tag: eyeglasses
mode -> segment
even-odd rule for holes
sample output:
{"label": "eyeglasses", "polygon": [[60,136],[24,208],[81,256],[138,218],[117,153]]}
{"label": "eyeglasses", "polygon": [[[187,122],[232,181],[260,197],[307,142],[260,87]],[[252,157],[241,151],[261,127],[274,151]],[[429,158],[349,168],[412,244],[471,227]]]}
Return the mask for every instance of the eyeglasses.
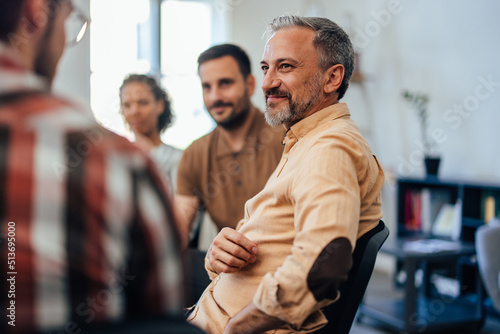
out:
{"label": "eyeglasses", "polygon": [[81,12],[77,7],[73,7],[73,9],[71,13],[65,22],[66,42],[66,46],[69,47],[73,46],[79,43],[83,38],[87,30],[89,24],[89,20],[84,13]]}

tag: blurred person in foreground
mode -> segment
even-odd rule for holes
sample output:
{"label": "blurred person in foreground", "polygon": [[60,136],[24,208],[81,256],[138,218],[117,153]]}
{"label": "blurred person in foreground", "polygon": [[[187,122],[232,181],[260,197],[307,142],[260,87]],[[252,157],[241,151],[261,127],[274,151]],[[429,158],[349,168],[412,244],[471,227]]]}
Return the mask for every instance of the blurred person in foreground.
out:
{"label": "blurred person in foreground", "polygon": [[88,23],[70,0],[0,0],[0,308],[8,313],[0,318],[0,333],[28,333],[53,330],[76,333],[82,328],[104,322],[122,321],[146,317],[181,315],[184,302],[184,267],[179,255],[178,236],[168,195],[152,162],[139,148],[97,124],[90,111],[51,93],[51,84],[55,76],[58,63],[66,45],[75,43],[82,37]]}
{"label": "blurred person in foreground", "polygon": [[236,229],[224,228],[214,240],[207,254],[205,264],[212,281],[188,316],[189,321],[210,333],[277,333],[314,332],[327,323],[321,309],[339,298],[339,285],[346,280],[352,264],[352,253],[358,238],[376,226],[382,216],[380,192],[383,184],[384,174],[369,146],[352,120],[347,105],[339,102],[347,89],[354,65],[354,52],[347,34],[336,24],[326,18],[309,18],[297,16],[284,16],[275,19],[270,26],[272,34],[266,44],[261,64],[263,75],[262,87],[266,101],[266,120],[274,126],[283,125],[287,131],[282,159],[261,192],[248,201],[245,206],[245,218],[240,221]]}
{"label": "blurred person in foreground", "polygon": [[165,90],[163,90],[155,78],[151,76],[138,74],[131,74],[124,79],[120,89],[120,97],[121,113],[126,123],[135,136],[135,143],[151,156],[160,170],[163,176],[167,179],[169,184],[175,187],[176,182],[177,168],[182,155],[182,150],[173,147],[162,142],[160,135],[172,124],[173,118],[170,99]]}

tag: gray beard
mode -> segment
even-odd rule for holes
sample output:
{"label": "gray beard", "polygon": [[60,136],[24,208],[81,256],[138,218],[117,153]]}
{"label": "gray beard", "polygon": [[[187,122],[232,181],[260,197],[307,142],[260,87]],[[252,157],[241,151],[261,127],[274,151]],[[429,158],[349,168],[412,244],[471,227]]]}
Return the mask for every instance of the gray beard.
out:
{"label": "gray beard", "polygon": [[265,115],[266,122],[270,125],[274,127],[281,125],[285,123],[294,123],[299,120],[302,114],[302,111],[292,107],[294,103],[288,100],[288,105],[282,108],[271,116],[269,112],[270,106],[266,104]]}
{"label": "gray beard", "polygon": [[288,105],[282,108],[271,115],[273,107],[270,103],[266,103],[265,114],[266,123],[274,127],[287,123],[288,124],[293,124],[301,120],[308,110],[318,102],[321,89],[321,79],[322,75],[318,72],[313,77],[309,84],[307,84],[308,100],[301,100],[293,101],[291,96],[288,97]]}

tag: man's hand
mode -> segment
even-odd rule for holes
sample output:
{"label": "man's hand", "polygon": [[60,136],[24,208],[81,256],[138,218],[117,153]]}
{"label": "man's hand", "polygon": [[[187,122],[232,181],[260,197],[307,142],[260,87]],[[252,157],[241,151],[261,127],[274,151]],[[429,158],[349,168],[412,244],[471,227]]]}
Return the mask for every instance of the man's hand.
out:
{"label": "man's hand", "polygon": [[277,318],[270,316],[256,308],[252,302],[230,319],[225,329],[224,334],[245,334],[262,333],[266,331],[279,328],[286,323]]}
{"label": "man's hand", "polygon": [[257,244],[255,242],[251,241],[242,234],[230,228],[223,228],[213,241],[207,253],[210,264],[217,274],[223,273],[233,273],[238,271],[249,264],[256,261],[256,255],[258,252]]}

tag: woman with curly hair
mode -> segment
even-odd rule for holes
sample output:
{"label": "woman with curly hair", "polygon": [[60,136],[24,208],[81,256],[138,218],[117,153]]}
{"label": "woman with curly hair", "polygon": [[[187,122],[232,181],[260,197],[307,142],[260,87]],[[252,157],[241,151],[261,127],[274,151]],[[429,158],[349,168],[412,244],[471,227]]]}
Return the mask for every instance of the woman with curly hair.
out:
{"label": "woman with curly hair", "polygon": [[182,151],[166,144],[162,142],[160,135],[172,123],[173,117],[171,109],[171,102],[167,94],[158,83],[156,79],[148,75],[134,74],[130,74],[123,82],[120,88],[120,96],[121,112],[127,125],[135,135],[135,143],[149,154],[156,163],[159,169],[173,187],[175,187],[177,168],[179,162],[182,155]]}

